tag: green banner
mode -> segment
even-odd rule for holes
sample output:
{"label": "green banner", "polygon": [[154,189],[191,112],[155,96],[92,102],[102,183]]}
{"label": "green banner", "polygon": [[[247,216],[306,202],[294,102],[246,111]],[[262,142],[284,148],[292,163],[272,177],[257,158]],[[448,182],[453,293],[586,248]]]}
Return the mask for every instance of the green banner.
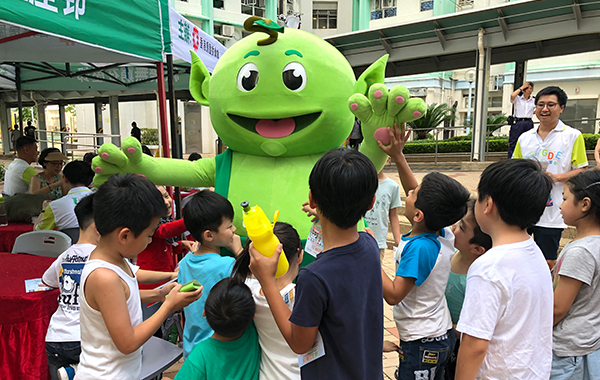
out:
{"label": "green banner", "polygon": [[159,61],[163,61],[163,54],[170,51],[170,40],[168,20],[168,0],[1,0],[0,5],[0,22],[6,22],[43,33],[74,40],[86,44],[101,47],[125,54]]}

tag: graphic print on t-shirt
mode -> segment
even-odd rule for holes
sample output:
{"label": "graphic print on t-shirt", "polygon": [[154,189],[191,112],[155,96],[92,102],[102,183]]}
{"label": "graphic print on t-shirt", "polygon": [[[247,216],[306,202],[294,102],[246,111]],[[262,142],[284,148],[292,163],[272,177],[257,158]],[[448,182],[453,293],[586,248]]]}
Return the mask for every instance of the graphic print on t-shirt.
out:
{"label": "graphic print on t-shirt", "polygon": [[58,300],[60,306],[64,312],[68,312],[75,311],[79,312],[80,308],[79,299],[79,294],[81,274],[87,258],[83,258],[77,255],[67,255],[64,260],[59,272],[59,282],[61,290],[61,293]]}

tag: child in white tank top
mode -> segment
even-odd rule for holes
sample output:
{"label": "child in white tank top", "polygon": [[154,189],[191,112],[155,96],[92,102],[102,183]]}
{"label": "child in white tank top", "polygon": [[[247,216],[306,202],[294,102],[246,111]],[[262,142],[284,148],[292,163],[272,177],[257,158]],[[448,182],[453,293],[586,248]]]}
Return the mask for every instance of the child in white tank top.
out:
{"label": "child in white tank top", "polygon": [[[170,291],[168,299],[160,290],[139,291],[135,273],[138,268],[130,264],[126,259],[135,257],[148,245],[161,217],[165,216],[166,208],[160,193],[148,179],[134,175],[114,175],[95,192],[93,203],[95,223],[100,237],[97,247],[90,255],[82,274],[81,321],[81,350],[80,362],[75,379],[102,379],[139,380],[141,372],[141,347],[173,311],[180,309],[201,297],[202,287],[195,292],[179,293],[180,285],[172,284],[165,288]],[[147,320],[142,323],[141,303],[165,301],[159,310]]]}

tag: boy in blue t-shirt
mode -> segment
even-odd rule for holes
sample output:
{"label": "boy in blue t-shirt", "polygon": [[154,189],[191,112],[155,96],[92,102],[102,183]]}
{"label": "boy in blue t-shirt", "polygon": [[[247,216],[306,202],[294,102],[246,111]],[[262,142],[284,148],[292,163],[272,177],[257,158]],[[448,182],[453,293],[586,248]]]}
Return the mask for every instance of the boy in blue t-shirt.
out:
{"label": "boy in blue t-shirt", "polygon": [[190,379],[199,380],[217,379],[238,380],[259,380],[260,359],[261,353],[256,330],[252,322],[255,312],[255,303],[250,289],[243,283],[238,282],[233,278],[224,278],[213,286],[206,300],[203,313],[214,332],[210,338],[196,344],[192,351],[176,376],[175,380],[186,380]]}
{"label": "boy in blue t-shirt", "polygon": [[394,305],[394,316],[400,339],[399,351],[400,362],[396,375],[398,379],[437,379],[443,376],[444,368],[453,350],[456,338],[452,330],[452,324],[444,293],[450,270],[450,260],[454,252],[454,236],[448,226],[454,224],[466,214],[469,192],[457,181],[441,173],[433,172],[425,176],[419,185],[410,168],[402,151],[410,133],[405,133],[404,125],[400,131],[396,126],[390,131],[390,143],[387,147],[380,143],[380,147],[390,156],[397,166],[402,185],[407,195],[405,203],[405,215],[412,225],[412,230],[402,237],[395,256],[396,270],[395,280],[391,280],[382,269],[383,296],[387,304]]}
{"label": "boy in blue t-shirt", "polygon": [[[275,275],[281,245],[270,259],[262,255],[250,245],[251,260],[250,269],[259,281],[272,313],[283,336],[292,350],[299,354],[310,353],[303,358],[304,364],[301,368],[301,377],[306,379],[381,380],[383,376],[381,351],[383,346],[383,314],[380,261],[377,243],[371,235],[357,231],[357,224],[374,202],[378,182],[376,169],[366,156],[354,150],[339,148],[330,151],[323,155],[315,165],[309,177],[309,206],[315,209],[321,223],[324,247],[313,263],[301,269],[297,278],[295,307],[291,312],[281,296],[275,280]],[[317,345],[315,356],[311,356],[318,332],[322,338],[322,345]]]}
{"label": "boy in blue t-shirt", "polygon": [[178,282],[184,284],[195,279],[203,285],[204,291],[200,299],[184,309],[186,319],[184,327],[184,358],[187,358],[195,345],[211,336],[214,333],[203,314],[204,306],[208,294],[214,285],[222,279],[230,276],[235,260],[231,257],[222,257],[219,250],[224,247],[237,254],[242,248],[239,238],[235,233],[236,228],[232,223],[234,212],[231,203],[225,198],[220,195],[209,190],[204,190],[194,194],[183,210],[183,217],[186,228],[200,245],[197,251],[185,256],[179,264]]}

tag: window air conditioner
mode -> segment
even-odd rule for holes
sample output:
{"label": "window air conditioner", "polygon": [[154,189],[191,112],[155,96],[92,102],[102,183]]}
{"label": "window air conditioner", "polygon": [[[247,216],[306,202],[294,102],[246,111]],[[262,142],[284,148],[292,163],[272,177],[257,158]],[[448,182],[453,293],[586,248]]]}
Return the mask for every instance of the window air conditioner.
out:
{"label": "window air conditioner", "polygon": [[233,37],[235,31],[235,27],[231,25],[222,25],[222,35],[226,37]]}

